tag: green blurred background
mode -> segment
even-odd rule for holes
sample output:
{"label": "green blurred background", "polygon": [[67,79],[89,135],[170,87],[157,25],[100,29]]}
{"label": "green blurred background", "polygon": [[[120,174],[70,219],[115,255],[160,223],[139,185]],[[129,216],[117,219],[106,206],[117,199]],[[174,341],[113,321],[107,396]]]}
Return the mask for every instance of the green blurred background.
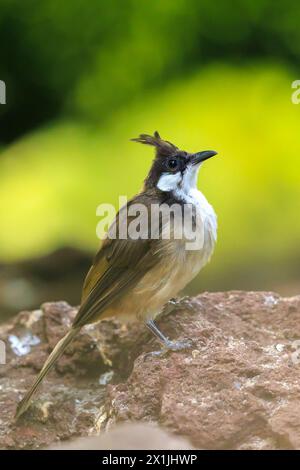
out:
{"label": "green blurred background", "polygon": [[244,289],[276,290],[283,294],[297,294],[300,289],[299,154],[300,107],[291,103],[291,82],[300,78],[300,3],[295,1],[249,0],[214,2],[210,0],[163,0],[148,2],[141,0],[75,0],[62,2],[57,0],[0,0],[0,79],[7,83],[7,105],[0,105],[0,320],[24,308],[36,308],[42,301],[64,299],[74,303],[79,303],[81,284],[91,259],[99,244],[96,235],[96,207],[102,202],[117,203],[119,194],[131,196],[140,188],[152,158],[152,150],[129,142],[129,138],[158,130],[163,137],[192,152],[210,148],[217,150],[220,155],[203,166],[198,184],[217,211],[219,219],[219,241],[212,262],[187,290],[192,293],[208,290]]}

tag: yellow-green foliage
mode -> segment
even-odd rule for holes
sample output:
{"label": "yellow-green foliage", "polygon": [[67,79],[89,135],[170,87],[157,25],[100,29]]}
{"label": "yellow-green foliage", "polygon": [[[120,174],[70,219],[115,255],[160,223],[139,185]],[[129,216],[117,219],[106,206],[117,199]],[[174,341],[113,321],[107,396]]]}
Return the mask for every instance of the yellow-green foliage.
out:
{"label": "yellow-green foliage", "polygon": [[283,68],[257,65],[240,68],[216,65],[144,97],[139,103],[113,115],[105,127],[93,127],[77,122],[58,122],[21,140],[2,152],[0,163],[0,258],[9,260],[36,255],[65,244],[71,244],[95,250],[99,242],[96,238],[96,206],[103,201],[117,203],[119,194],[133,195],[140,187],[152,159],[152,149],[129,142],[129,138],[144,132],[151,133],[157,129],[163,137],[190,151],[216,149],[220,155],[205,164],[200,172],[199,185],[214,206],[219,216],[219,242],[211,273],[243,264],[265,266],[281,269],[299,251],[300,227],[299,219],[300,119],[300,107],[291,103],[291,83],[293,79]]}

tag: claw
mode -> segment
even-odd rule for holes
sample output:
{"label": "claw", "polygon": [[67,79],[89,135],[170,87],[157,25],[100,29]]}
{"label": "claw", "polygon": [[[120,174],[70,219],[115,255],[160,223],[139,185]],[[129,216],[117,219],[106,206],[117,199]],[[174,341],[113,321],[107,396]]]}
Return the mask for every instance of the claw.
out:
{"label": "claw", "polygon": [[191,340],[185,340],[183,341],[169,341],[168,345],[167,346],[168,349],[173,351],[177,351],[191,348],[193,345],[193,341]]}
{"label": "claw", "polygon": [[189,349],[193,347],[193,341],[189,339],[190,340],[178,341],[168,341],[163,348],[157,351],[153,351],[145,354],[144,359],[145,360],[149,357],[162,357],[169,353],[170,351],[174,352],[186,349]]}
{"label": "claw", "polygon": [[153,351],[145,354],[144,356],[144,360],[145,360],[151,357],[162,357],[166,355],[169,351],[169,350],[165,348],[157,351]]}

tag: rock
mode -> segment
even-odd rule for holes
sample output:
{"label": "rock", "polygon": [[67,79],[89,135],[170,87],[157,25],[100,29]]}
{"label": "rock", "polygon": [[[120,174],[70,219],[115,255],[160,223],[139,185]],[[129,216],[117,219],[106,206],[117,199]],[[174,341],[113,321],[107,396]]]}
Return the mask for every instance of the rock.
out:
{"label": "rock", "polygon": [[[44,382],[40,392],[27,413],[18,423],[14,423],[13,418],[17,404],[31,384],[54,345],[67,331],[77,311],[64,302],[46,303],[41,309],[31,312],[21,312],[12,322],[0,326],[0,339],[6,343],[6,365],[0,365],[0,388],[1,392],[0,411],[0,448],[35,448],[47,446],[57,441],[68,439],[73,436],[88,435],[98,431],[106,417],[102,404],[107,382],[111,380],[120,380],[125,376],[132,362],[131,354],[137,354],[136,349],[140,344],[136,339],[141,325],[133,325],[129,332],[125,325],[112,321],[104,321],[98,325],[93,325],[83,328]],[[143,333],[138,335],[142,344],[144,342]]]}
{"label": "rock", "polygon": [[[1,412],[0,425],[0,448],[40,448],[80,436],[97,435],[114,428],[118,434],[118,425],[132,421],[158,423],[160,427],[172,434],[186,438],[195,448],[225,449],[300,449],[300,393],[300,297],[282,298],[276,294],[260,292],[228,292],[202,295],[173,304],[173,314],[166,313],[158,322],[161,329],[172,339],[192,339],[193,347],[189,350],[154,356],[148,353],[160,349],[156,340],[141,324],[133,324],[127,327],[115,321],[106,321],[84,328],[46,379],[40,392],[30,409],[17,424],[12,421],[17,404],[56,342],[67,330],[77,310],[62,302],[44,304],[40,310],[20,313],[13,321],[0,327],[0,338],[6,342],[7,365],[0,365]],[[99,446],[104,445],[105,438],[101,437]]]}
{"label": "rock", "polygon": [[193,350],[177,353],[169,353],[162,358],[140,355],[135,361],[132,372],[126,382],[108,386],[106,405],[108,424],[132,420],[157,422],[174,433],[187,437],[196,448],[218,449],[300,449],[300,371],[299,360],[294,350],[300,347],[300,328],[300,296],[287,299],[272,293],[259,293],[229,292],[227,293],[204,294],[193,300],[194,312],[181,311],[160,321],[161,328],[173,338],[191,338],[195,344]]}

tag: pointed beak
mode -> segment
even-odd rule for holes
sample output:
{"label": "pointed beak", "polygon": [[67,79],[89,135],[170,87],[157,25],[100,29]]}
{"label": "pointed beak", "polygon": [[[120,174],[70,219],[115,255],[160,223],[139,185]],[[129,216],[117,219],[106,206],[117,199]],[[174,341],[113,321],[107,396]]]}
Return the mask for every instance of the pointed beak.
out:
{"label": "pointed beak", "polygon": [[192,155],[191,158],[192,165],[196,165],[218,154],[216,153],[218,152],[210,150],[206,150],[206,151],[199,152]]}

